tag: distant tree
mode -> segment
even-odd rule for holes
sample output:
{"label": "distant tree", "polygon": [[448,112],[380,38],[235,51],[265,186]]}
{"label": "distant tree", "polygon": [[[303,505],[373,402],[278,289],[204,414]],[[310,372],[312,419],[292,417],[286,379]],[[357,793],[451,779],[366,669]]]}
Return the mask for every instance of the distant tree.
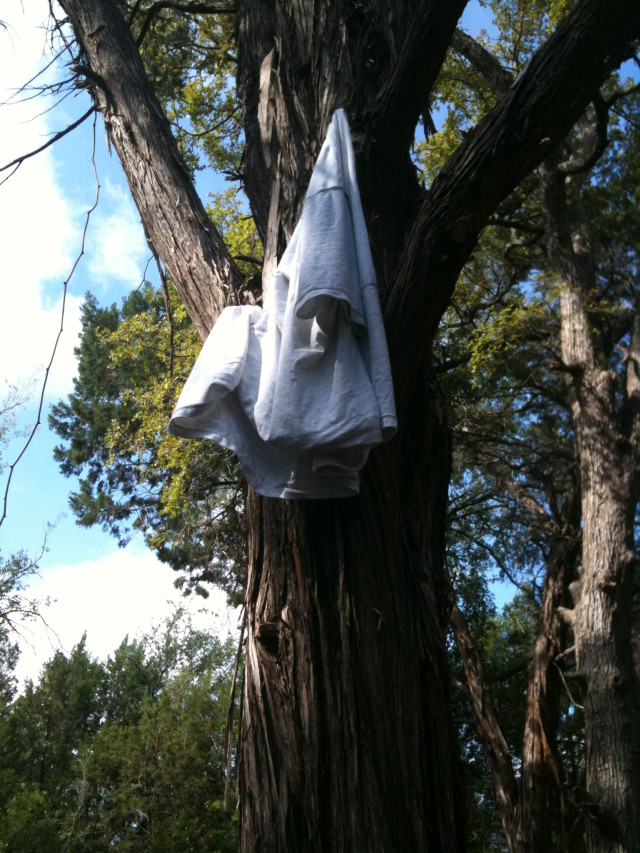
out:
{"label": "distant tree", "polygon": [[[440,373],[457,372],[443,381],[454,404],[458,474],[454,476],[454,566],[473,570],[473,553],[510,578],[536,584],[540,613],[529,673],[523,743],[517,785],[501,719],[492,710],[483,666],[459,613],[454,616],[484,742],[492,763],[496,795],[511,849],[547,850],[571,836],[574,849],[583,831],[587,850],[631,850],[635,831],[628,819],[639,769],[634,720],[640,700],[640,685],[634,671],[632,630],[635,565],[634,521],[638,504],[637,399],[637,251],[640,220],[637,209],[638,87],[612,78],[568,138],[544,161],[537,174],[498,208],[457,290],[438,344]],[[442,78],[442,94],[451,105],[443,133],[425,145],[437,163],[471,120],[489,110],[494,100],[514,83],[508,66],[519,72],[550,21],[548,8],[495,2],[499,38],[489,49],[459,32]],[[562,727],[576,733],[576,721],[583,721],[585,775],[575,774],[575,752],[561,746]],[[618,678],[614,713],[607,678]],[[566,697],[570,692],[584,708],[584,715]],[[590,590],[588,603],[582,603],[583,588]],[[607,576],[606,595],[597,592]],[[603,397],[598,382],[610,389]]]}
{"label": "distant tree", "polygon": [[238,849],[234,791],[225,811],[224,802],[227,762],[225,738],[236,642],[222,642],[194,628],[180,609],[167,622],[139,642],[124,641],[105,664],[91,659],[82,640],[67,657],[59,651],[45,666],[37,684],[32,684],[0,714],[0,850],[14,853],[106,853],[111,850],[156,851],[160,853],[213,850],[229,853]]}

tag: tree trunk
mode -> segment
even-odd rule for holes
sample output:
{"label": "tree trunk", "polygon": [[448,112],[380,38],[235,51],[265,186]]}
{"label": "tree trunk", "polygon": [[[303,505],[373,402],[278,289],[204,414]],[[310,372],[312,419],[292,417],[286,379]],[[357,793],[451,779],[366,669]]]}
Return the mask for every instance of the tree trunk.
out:
{"label": "tree trunk", "polygon": [[591,333],[586,298],[595,286],[595,267],[589,229],[578,211],[569,211],[564,176],[557,168],[557,158],[540,169],[550,258],[561,281],[560,297],[562,358],[569,377],[569,390],[580,465],[583,528],[582,537],[582,562],[577,583],[572,584],[573,609],[560,610],[574,630],[578,675],[584,688],[586,791],[583,797],[587,850],[599,853],[631,853],[640,849],[640,685],[634,668],[631,632],[632,572],[636,557],[634,547],[634,521],[638,497],[638,395],[635,350],[639,339],[635,332],[621,414],[615,398],[615,375],[598,365]]}
{"label": "tree trunk", "polygon": [[580,549],[580,490],[570,486],[564,499],[557,525],[548,520],[551,528],[548,533],[549,553],[547,558],[541,612],[528,685],[520,787],[520,837],[526,849],[535,853],[547,853],[556,847],[554,836],[564,837],[564,813],[557,742],[560,694],[562,689],[559,658],[566,649],[568,632],[566,624],[559,614],[560,609],[569,605],[569,586],[575,575],[576,560]]}
{"label": "tree trunk", "polygon": [[[436,395],[425,396],[425,381],[419,373],[411,404],[402,406],[406,427],[392,445],[371,455],[359,498],[292,504],[249,496],[248,637],[240,780],[244,848],[268,851],[409,850],[455,851],[464,845],[455,741],[449,715],[449,674],[441,629],[445,598],[438,614],[437,589],[446,594],[442,552],[450,443]],[[420,107],[415,92],[400,88],[396,96],[405,104],[394,126],[398,136],[384,142],[386,162],[362,131],[377,118],[367,93],[378,90],[382,74],[398,87],[404,77],[435,77],[462,4],[453,4],[441,15],[418,13],[411,37],[417,44],[401,53],[405,22],[398,16],[385,26],[384,15],[394,4],[381,4],[373,22],[357,11],[341,20],[330,6],[320,6],[312,18],[305,4],[291,4],[290,14],[271,19],[251,2],[239,7],[239,90],[243,101],[247,136],[245,180],[255,219],[266,248],[266,277],[287,243],[301,211],[305,188],[335,107],[347,107],[354,135],[365,212],[385,238],[373,241],[378,271],[397,270],[403,235],[411,225],[422,196],[405,154]],[[374,48],[379,52],[367,73],[353,58]],[[315,37],[306,29],[314,19]],[[366,173],[375,168],[375,183]],[[380,274],[382,293],[388,283]]]}
{"label": "tree trunk", "polygon": [[[632,0],[583,0],[489,120],[468,137],[427,196],[419,184],[408,155],[416,124],[466,0],[435,0],[412,4],[396,0],[333,4],[303,0],[237,0],[238,88],[244,112],[246,146],[243,180],[265,251],[265,274],[272,270],[297,222],[311,170],[335,107],[346,107],[353,131],[361,191],[384,302],[401,429],[393,443],[372,454],[362,481],[362,496],[343,500],[292,503],[249,496],[248,641],[240,765],[242,844],[245,851],[452,851],[464,848],[455,744],[448,707],[449,681],[442,630],[446,589],[442,556],[450,444],[438,397],[427,376],[431,339],[460,271],[492,209],[580,115],[594,86],[617,64],[640,27],[640,14]],[[90,67],[85,77],[121,160],[146,229],[199,329],[205,333],[222,305],[240,298],[238,275],[186,183],[160,111],[112,0],[61,0]]]}
{"label": "tree trunk", "polygon": [[[440,576],[443,520],[433,512],[443,511],[447,485],[448,436],[440,423],[429,425],[429,412],[422,410],[424,431],[403,461],[400,442],[377,454],[366,474],[362,497],[344,500],[292,503],[249,497],[250,555],[247,600],[249,626],[240,776],[243,834],[259,850],[316,851],[458,850],[463,848],[464,831],[461,824],[456,751],[449,715],[449,672],[441,635],[442,618],[433,590],[447,587]],[[410,478],[407,468],[414,466],[419,443],[431,448],[418,466],[421,476]],[[416,510],[421,510],[422,525],[414,522]]]}
{"label": "tree trunk", "polygon": [[509,848],[510,853],[525,853],[528,849],[522,830],[518,787],[509,747],[504,736],[486,675],[482,656],[472,639],[466,620],[455,603],[450,614],[450,623],[455,635],[476,719],[478,735],[488,760],[498,810]]}

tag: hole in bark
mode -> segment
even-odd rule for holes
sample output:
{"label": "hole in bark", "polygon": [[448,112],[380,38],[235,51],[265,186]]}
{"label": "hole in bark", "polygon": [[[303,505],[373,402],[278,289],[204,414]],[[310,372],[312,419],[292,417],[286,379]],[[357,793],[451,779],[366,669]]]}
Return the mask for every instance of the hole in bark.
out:
{"label": "hole in bark", "polygon": [[264,650],[272,657],[278,657],[279,653],[279,625],[275,622],[265,621],[258,623],[255,633],[256,638]]}

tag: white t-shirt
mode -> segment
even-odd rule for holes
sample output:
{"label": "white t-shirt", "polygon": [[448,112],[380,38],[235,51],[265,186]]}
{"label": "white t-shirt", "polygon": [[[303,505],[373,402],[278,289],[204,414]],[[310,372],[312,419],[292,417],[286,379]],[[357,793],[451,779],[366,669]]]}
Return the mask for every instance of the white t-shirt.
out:
{"label": "white t-shirt", "polygon": [[266,294],[264,309],[246,306],[225,308],[214,326],[183,389],[168,427],[173,434],[188,438],[206,437],[236,452],[250,485],[261,495],[286,498],[345,497],[359,492],[359,474],[372,448],[394,435],[397,427],[387,348],[368,238],[356,181],[355,160],[345,111],[337,109],[315,167],[301,217]]}

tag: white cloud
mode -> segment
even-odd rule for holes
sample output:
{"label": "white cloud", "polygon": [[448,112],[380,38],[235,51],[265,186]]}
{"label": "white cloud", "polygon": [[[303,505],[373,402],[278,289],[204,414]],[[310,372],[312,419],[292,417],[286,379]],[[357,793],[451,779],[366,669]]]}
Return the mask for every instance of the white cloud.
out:
{"label": "white cloud", "polygon": [[42,609],[47,625],[39,621],[30,622],[23,626],[22,652],[16,673],[21,684],[27,676],[36,682],[41,669],[58,648],[67,653],[79,642],[83,633],[87,631],[87,649],[101,661],[114,651],[127,634],[131,639],[148,631],[171,613],[177,603],[191,605],[195,624],[203,629],[214,630],[224,636],[237,628],[237,614],[227,611],[225,595],[216,589],[206,601],[207,613],[196,613],[204,604],[200,597],[186,599],[172,586],[177,574],[167,566],[159,562],[151,552],[130,545],[103,558],[74,565],[47,568],[42,580],[29,587],[28,596],[43,600],[48,596],[53,603]]}
{"label": "white cloud", "polygon": [[145,265],[150,253],[146,246],[143,229],[136,209],[129,194],[120,186],[106,180],[101,192],[101,202],[93,218],[91,234],[91,254],[89,264],[89,271],[93,280],[97,283],[104,284],[107,279],[114,279],[133,288],[141,283]]}
{"label": "white cloud", "polygon": [[[60,323],[62,284],[71,267],[74,252],[79,244],[79,230],[70,208],[57,184],[52,153],[48,150],[28,160],[0,186],[0,286],[3,292],[3,310],[0,315],[0,361],[3,377],[12,382],[19,382],[43,372],[43,365],[48,363]],[[3,84],[2,101],[9,99],[13,91],[33,75],[41,60],[46,37],[41,25],[46,16],[46,2],[25,3],[22,11],[17,4],[2,17],[8,22],[8,30],[2,33],[0,51],[0,78]],[[48,137],[47,116],[38,114],[46,106],[38,100],[25,101],[16,98],[0,109],[0,163],[4,164],[42,144]],[[50,392],[57,393],[67,391],[74,369],[73,348],[78,329],[79,298],[70,296],[67,303],[66,328],[50,381]],[[47,305],[43,305],[43,289],[48,283],[51,287],[52,297]],[[0,180],[9,174],[3,171]]]}
{"label": "white cloud", "polygon": [[[66,160],[57,145],[25,161],[0,187],[0,282],[3,309],[0,313],[0,375],[12,383],[22,383],[33,377],[43,378],[60,325],[63,285],[80,251],[87,209],[93,202],[95,188],[91,185],[90,146],[86,135],[73,135],[65,139]],[[119,169],[106,160],[99,206],[90,219],[85,255],[74,274],[67,297],[64,328],[48,383],[48,399],[58,399],[71,391],[76,364],[73,352],[80,330],[80,306],[86,289],[99,293],[115,289],[117,296],[140,283],[148,253],[138,215],[126,189],[109,179],[110,168],[119,181]],[[47,2],[32,0],[27,4],[17,4],[2,14],[9,30],[0,32],[0,166],[43,144],[53,131],[65,126],[66,108],[42,112],[50,105],[41,96],[27,101],[11,97],[17,88],[34,75],[42,60],[47,37],[41,23],[47,18]],[[0,173],[0,182],[8,173]],[[99,132],[98,145],[103,145]]]}

